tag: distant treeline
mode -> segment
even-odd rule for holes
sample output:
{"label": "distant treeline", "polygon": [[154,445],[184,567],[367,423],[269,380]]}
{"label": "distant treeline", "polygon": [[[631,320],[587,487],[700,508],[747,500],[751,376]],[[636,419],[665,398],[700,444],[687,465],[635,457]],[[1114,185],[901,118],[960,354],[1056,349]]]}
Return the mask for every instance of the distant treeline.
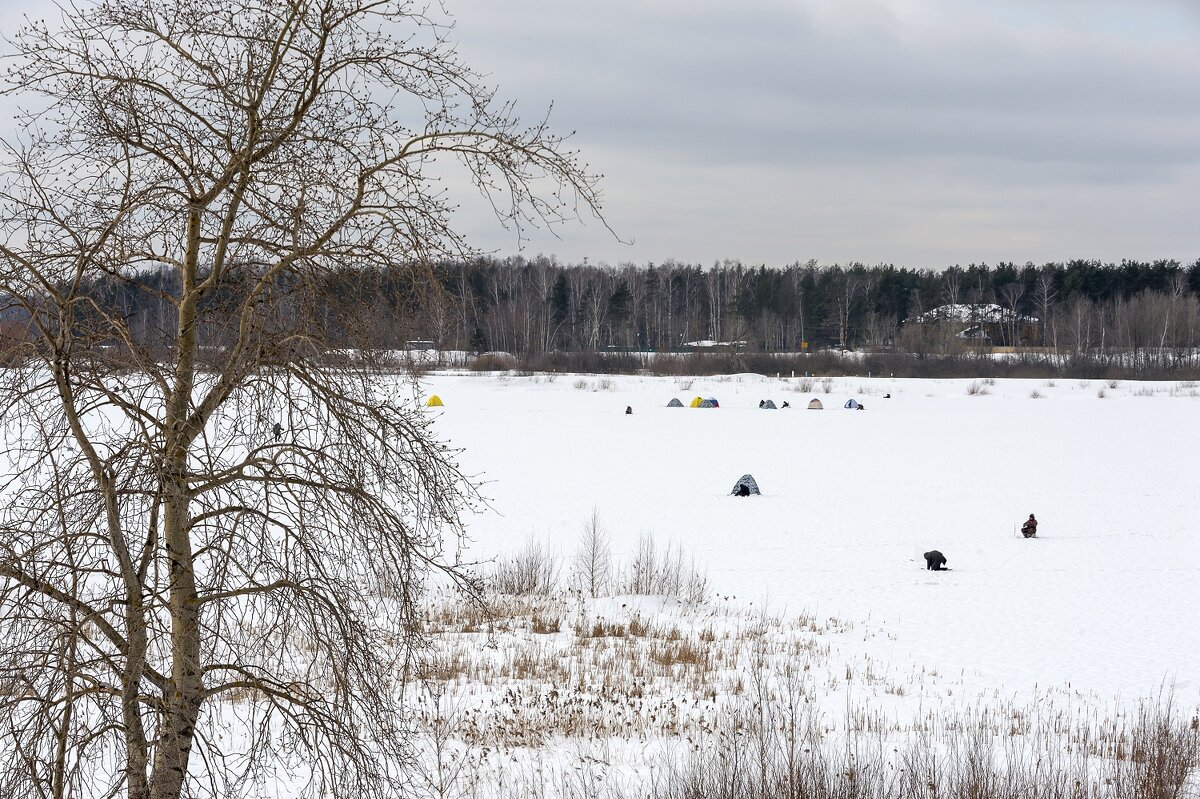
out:
{"label": "distant treeline", "polygon": [[[427,336],[445,348],[509,351],[517,354],[615,348],[670,351],[696,340],[745,341],[749,350],[773,352],[832,347],[847,349],[929,345],[929,335],[902,337],[903,322],[944,304],[993,303],[1039,320],[1036,332],[1010,344],[1055,347],[1069,351],[1196,347],[1200,333],[1200,261],[1187,266],[1173,261],[1103,263],[1088,261],[1019,266],[1008,263],[951,268],[940,272],[887,266],[794,264],[784,268],[750,267],[733,261],[708,266],[670,262],[657,265],[619,267],[564,265],[547,258],[508,258],[438,266],[438,279],[453,308],[424,324]],[[375,301],[387,305],[386,290]]]}
{"label": "distant treeline", "polygon": [[[280,286],[269,306],[281,330],[298,326],[319,334],[327,346],[399,348],[414,340],[425,340],[444,350],[503,351],[525,358],[554,352],[677,351],[694,341],[742,342],[744,352],[797,352],[831,348],[905,352],[923,355],[958,355],[979,344],[962,337],[963,323],[919,324],[907,321],[944,304],[993,304],[1038,321],[1013,327],[1004,345],[1050,348],[1059,355],[1098,358],[1116,354],[1165,368],[1180,362],[1194,368],[1200,344],[1200,261],[1187,265],[1174,261],[1104,263],[1078,260],[1065,263],[974,265],[937,271],[857,264],[822,266],[812,261],[779,268],[755,267],[728,261],[706,267],[670,261],[661,264],[609,266],[562,264],[551,258],[486,258],[391,270],[344,270],[321,273],[319,285]],[[170,346],[174,325],[170,273],[150,271],[92,287],[97,301],[125,319],[133,339],[146,346]],[[224,342],[217,312],[205,338],[216,347]],[[239,299],[235,288],[212,300],[214,306]]]}

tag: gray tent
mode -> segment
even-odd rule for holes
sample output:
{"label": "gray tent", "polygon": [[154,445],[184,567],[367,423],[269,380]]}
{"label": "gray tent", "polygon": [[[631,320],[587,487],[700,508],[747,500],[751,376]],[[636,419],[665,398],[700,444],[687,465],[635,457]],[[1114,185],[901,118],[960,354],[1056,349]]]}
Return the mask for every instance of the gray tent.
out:
{"label": "gray tent", "polygon": [[673,398],[667,405],[667,407],[676,408],[680,408],[684,407],[683,403],[677,398]]}
{"label": "gray tent", "polygon": [[777,409],[777,407],[773,401],[768,399],[760,407],[763,409]]}
{"label": "gray tent", "polygon": [[761,495],[758,485],[752,475],[746,474],[741,477],[735,484],[730,495],[739,495],[739,490],[743,485],[747,488],[750,495]]}
{"label": "gray tent", "polygon": [[702,408],[712,408],[719,407],[715,400],[709,399],[703,399],[697,407]]}
{"label": "gray tent", "polygon": [[851,398],[845,403],[844,408],[849,409],[855,409],[859,408],[859,403],[855,399]]}

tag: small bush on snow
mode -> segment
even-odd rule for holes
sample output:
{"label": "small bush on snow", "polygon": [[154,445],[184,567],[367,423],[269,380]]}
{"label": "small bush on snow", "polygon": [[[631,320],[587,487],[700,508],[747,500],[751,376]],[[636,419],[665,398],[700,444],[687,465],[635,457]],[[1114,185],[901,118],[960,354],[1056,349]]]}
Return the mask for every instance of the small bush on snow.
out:
{"label": "small bush on snow", "polygon": [[557,590],[561,567],[561,560],[546,547],[531,538],[519,552],[514,555],[497,560],[489,582],[491,589],[501,594],[520,595],[549,596]]}

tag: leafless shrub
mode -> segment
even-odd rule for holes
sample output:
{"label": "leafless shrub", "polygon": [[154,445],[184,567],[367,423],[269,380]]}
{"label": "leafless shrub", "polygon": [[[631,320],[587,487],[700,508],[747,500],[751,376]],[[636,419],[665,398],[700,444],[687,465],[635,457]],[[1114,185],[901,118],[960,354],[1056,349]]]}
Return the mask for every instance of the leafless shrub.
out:
{"label": "leafless shrub", "polygon": [[549,596],[557,591],[561,568],[560,558],[539,542],[531,537],[518,553],[499,559],[494,566],[488,583],[491,589],[502,594],[516,595]]}
{"label": "leafless shrub", "polygon": [[982,384],[976,381],[972,381],[968,386],[966,390],[967,394],[972,396],[983,395],[990,393],[989,389],[986,383]]}
{"label": "leafless shrub", "polygon": [[1038,399],[1044,396],[1035,388],[1030,391],[1029,398],[1034,399]]}
{"label": "leafless shrub", "polygon": [[804,377],[799,379],[795,387],[795,390],[800,393],[811,393],[814,385],[814,380],[809,377]]}
{"label": "leafless shrub", "polygon": [[592,387],[589,381],[583,378],[578,378],[572,384],[574,389],[582,391],[588,390]]}
{"label": "leafless shrub", "polygon": [[472,371],[484,372],[482,371],[497,372],[512,370],[517,364],[517,358],[507,353],[484,353],[471,360],[469,367]]}
{"label": "leafless shrub", "polygon": [[822,391],[827,394],[831,393],[833,389],[834,384],[834,380],[830,377],[822,378],[820,382]]}
{"label": "leafless shrub", "polygon": [[660,552],[652,535],[647,533],[640,537],[637,551],[619,579],[619,589],[621,593],[637,595],[658,595],[674,597],[696,604],[706,601],[709,590],[707,576],[696,568],[694,561],[685,563],[682,549],[669,545]]}
{"label": "leafless shrub", "polygon": [[616,389],[616,381],[610,378],[604,377],[596,381],[596,391],[612,391]]}

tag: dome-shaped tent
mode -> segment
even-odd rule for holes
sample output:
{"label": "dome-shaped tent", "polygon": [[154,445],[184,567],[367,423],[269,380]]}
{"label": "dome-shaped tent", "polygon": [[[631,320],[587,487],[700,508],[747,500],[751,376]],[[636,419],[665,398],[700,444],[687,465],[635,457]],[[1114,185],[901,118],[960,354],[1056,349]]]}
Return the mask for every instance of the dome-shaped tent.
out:
{"label": "dome-shaped tent", "polygon": [[760,407],[763,409],[777,409],[777,407],[773,401],[768,399]]}
{"label": "dome-shaped tent", "polygon": [[444,404],[441,398],[437,395],[433,395],[427,400],[426,405],[428,407],[443,407]]}
{"label": "dome-shaped tent", "polygon": [[808,405],[808,409],[817,410],[823,409],[823,405],[819,399],[815,398],[810,401]]}
{"label": "dome-shaped tent", "polygon": [[719,407],[714,400],[710,399],[704,399],[695,407],[704,408],[712,408]]}
{"label": "dome-shaped tent", "polygon": [[696,408],[701,407],[701,404],[704,400],[701,396],[694,397],[689,406],[692,408]]}
{"label": "dome-shaped tent", "polygon": [[719,408],[720,406],[718,400],[714,397],[710,397],[704,400],[712,404],[707,407]]}
{"label": "dome-shaped tent", "polygon": [[856,399],[850,398],[844,405],[844,409],[858,409],[860,406]]}
{"label": "dome-shaped tent", "polygon": [[745,474],[736,482],[731,491],[731,495],[749,496],[750,495],[760,495],[761,493],[757,484],[752,475]]}
{"label": "dome-shaped tent", "polygon": [[680,408],[684,407],[681,401],[677,398],[673,398],[667,405],[667,407],[674,408]]}

